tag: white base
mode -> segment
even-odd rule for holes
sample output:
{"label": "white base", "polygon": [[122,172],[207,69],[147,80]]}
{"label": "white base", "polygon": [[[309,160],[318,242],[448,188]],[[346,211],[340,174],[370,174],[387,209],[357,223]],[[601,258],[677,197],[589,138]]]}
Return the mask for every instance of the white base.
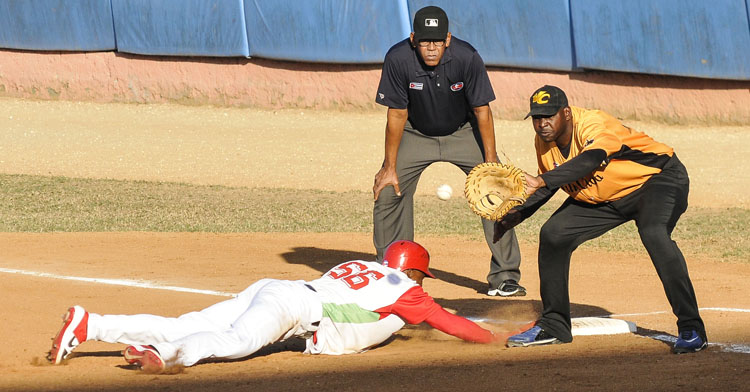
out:
{"label": "white base", "polygon": [[573,336],[596,335],[604,335],[617,334],[632,333],[636,331],[636,323],[619,319],[596,317],[571,318]]}

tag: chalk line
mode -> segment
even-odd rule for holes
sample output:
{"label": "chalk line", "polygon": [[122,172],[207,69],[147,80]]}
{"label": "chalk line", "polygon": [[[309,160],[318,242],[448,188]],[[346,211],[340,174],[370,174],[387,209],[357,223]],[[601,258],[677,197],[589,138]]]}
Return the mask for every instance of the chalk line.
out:
{"label": "chalk line", "polygon": [[[176,286],[163,286],[152,282],[140,280],[97,278],[79,277],[54,274],[51,273],[5,268],[0,267],[0,272],[4,273],[24,275],[37,277],[67,280],[110,285],[154,289],[211,295],[229,297],[235,296],[237,294],[219,291],[188,288]],[[728,343],[715,343],[709,342],[709,346],[719,346],[723,351],[750,354],[750,346],[740,344]],[[599,316],[606,318],[617,317],[640,316],[663,314],[669,313],[666,311],[656,311],[654,312],[620,314],[614,314]],[[750,309],[715,307],[700,308],[701,311],[714,311],[729,312],[750,313]],[[659,334],[643,335],[644,337],[667,342],[674,343],[676,337],[669,335]],[[469,317],[469,319],[478,322],[485,322],[496,323],[510,320],[498,320],[474,317]]]}
{"label": "chalk line", "polygon": [[174,286],[164,286],[151,282],[139,280],[96,278],[81,277],[60,275],[50,273],[12,269],[0,267],[0,272],[47,278],[85,282],[121,286],[155,289],[182,292],[221,296],[232,297],[236,295],[235,293],[229,293],[220,291],[196,289]]}

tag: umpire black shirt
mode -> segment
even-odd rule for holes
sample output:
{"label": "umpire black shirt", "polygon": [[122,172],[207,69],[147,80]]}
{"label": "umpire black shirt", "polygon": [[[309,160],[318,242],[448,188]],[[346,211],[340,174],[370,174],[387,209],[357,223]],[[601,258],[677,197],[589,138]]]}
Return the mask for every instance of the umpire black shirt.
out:
{"label": "umpire black shirt", "polygon": [[442,136],[451,134],[468,121],[473,114],[472,108],[485,105],[494,100],[495,96],[483,61],[476,50],[469,43],[453,37],[438,66],[428,67],[422,62],[416,48],[412,47],[408,38],[394,45],[386,54],[376,99],[377,103],[391,108],[408,110],[408,119],[413,128],[428,136]]}

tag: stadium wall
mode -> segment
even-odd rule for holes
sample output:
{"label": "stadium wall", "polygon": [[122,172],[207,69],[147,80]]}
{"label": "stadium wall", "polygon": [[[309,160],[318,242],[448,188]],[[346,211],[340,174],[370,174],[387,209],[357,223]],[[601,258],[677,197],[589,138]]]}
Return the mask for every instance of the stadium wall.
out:
{"label": "stadium wall", "polygon": [[[380,64],[331,64],[292,62],[254,58],[239,58],[149,56],[112,52],[40,52],[17,50],[0,50],[0,96],[32,99],[140,103],[174,102],[183,104],[244,107],[375,110],[374,98],[380,75]],[[651,120],[673,123],[746,124],[750,121],[750,81],[725,80],[601,71],[574,72],[515,69],[489,66],[488,70],[497,98],[491,105],[495,116],[504,119],[522,119],[528,109],[528,95],[542,84],[554,84],[567,91],[573,105],[600,108],[624,119]]]}

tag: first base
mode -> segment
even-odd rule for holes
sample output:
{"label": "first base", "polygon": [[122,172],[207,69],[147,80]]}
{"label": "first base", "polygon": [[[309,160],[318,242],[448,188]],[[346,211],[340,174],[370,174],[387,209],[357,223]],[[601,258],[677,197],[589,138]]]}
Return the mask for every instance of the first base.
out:
{"label": "first base", "polygon": [[604,335],[617,334],[632,333],[636,331],[636,324],[633,322],[618,319],[598,317],[580,317],[580,318],[571,318],[573,336],[596,335]]}

